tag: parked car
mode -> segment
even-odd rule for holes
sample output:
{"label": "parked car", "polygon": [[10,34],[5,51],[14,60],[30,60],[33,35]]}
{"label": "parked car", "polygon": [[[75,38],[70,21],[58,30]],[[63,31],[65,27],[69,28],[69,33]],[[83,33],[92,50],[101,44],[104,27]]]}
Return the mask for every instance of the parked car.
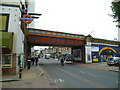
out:
{"label": "parked car", "polygon": [[68,57],[67,55],[65,62],[68,63],[72,63],[73,62],[73,58],[70,54]]}
{"label": "parked car", "polygon": [[107,65],[112,66],[113,65],[120,66],[120,57],[111,57],[107,59]]}

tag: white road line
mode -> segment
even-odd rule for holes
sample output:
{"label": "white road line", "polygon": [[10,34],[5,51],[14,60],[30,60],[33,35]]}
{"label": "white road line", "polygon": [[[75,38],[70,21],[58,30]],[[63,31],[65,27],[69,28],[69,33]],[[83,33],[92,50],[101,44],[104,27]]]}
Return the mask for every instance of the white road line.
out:
{"label": "white road line", "polygon": [[59,82],[64,83],[64,80],[60,79],[55,79],[54,82]]}
{"label": "white road line", "polygon": [[120,83],[120,82],[116,81],[115,83],[118,83],[116,84]]}
{"label": "white road line", "polygon": [[81,73],[85,73],[86,72],[80,71]]}
{"label": "white road line", "polygon": [[91,74],[88,73],[89,75],[97,78],[100,78],[100,76],[98,76]]}
{"label": "white road line", "polygon": [[[85,74],[87,74],[94,77],[99,78],[101,77],[99,76],[98,76],[88,73]],[[80,73],[85,73],[84,71],[80,71]]]}

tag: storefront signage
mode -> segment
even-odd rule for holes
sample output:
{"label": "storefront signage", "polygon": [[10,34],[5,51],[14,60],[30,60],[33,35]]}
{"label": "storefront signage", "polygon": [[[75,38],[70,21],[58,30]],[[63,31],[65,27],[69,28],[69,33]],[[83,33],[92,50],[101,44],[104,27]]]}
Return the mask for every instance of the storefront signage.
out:
{"label": "storefront signage", "polygon": [[91,51],[98,52],[99,52],[99,47],[93,47],[92,45],[91,50]]}

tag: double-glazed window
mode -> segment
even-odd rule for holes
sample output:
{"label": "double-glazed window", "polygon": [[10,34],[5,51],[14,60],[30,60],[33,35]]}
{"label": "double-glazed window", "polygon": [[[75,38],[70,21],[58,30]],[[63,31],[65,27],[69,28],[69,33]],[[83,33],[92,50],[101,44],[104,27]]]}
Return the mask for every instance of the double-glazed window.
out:
{"label": "double-glazed window", "polygon": [[9,19],[9,14],[0,14],[0,24],[1,22],[0,27],[0,32],[7,32],[8,31]]}

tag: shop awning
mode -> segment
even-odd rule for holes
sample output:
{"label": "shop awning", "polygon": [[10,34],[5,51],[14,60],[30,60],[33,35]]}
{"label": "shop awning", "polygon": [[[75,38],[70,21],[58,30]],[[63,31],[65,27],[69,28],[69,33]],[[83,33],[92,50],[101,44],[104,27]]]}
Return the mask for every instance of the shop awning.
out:
{"label": "shop awning", "polygon": [[0,48],[1,48],[3,53],[10,53],[12,49],[13,45],[13,33],[11,32],[0,32],[0,37],[1,41]]}

